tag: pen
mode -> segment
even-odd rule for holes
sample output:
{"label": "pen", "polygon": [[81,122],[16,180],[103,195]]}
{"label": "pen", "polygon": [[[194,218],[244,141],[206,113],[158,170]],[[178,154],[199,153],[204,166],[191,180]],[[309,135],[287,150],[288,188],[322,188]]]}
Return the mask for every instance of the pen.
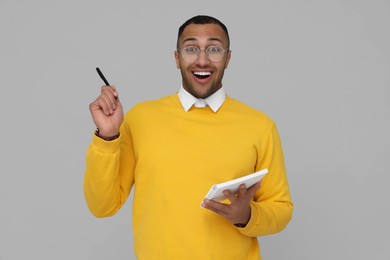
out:
{"label": "pen", "polygon": [[110,86],[110,85],[99,68],[98,66],[96,69],[100,77],[104,82],[106,85],[106,86]]}

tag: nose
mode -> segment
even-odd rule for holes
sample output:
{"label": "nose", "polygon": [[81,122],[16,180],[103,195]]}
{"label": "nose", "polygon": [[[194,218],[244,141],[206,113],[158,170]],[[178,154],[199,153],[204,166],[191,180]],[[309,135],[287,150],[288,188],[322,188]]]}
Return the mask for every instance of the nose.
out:
{"label": "nose", "polygon": [[203,66],[207,65],[209,62],[209,60],[207,56],[206,51],[205,49],[201,49],[197,58],[196,62],[198,65]]}

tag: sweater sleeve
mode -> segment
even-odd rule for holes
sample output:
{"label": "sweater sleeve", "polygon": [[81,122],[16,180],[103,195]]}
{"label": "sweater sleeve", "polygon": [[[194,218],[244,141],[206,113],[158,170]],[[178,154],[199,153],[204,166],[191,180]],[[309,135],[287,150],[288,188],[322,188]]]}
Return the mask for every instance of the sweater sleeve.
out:
{"label": "sweater sleeve", "polygon": [[114,215],[120,209],[127,199],[130,193],[134,180],[134,174],[135,162],[131,134],[124,120],[120,130],[120,137],[112,141],[106,141],[94,135],[86,154],[86,166],[84,178],[84,193],[87,204],[91,212],[97,217],[106,217]]}
{"label": "sweater sleeve", "polygon": [[279,232],[285,228],[291,219],[292,217],[293,204],[291,199],[284,161],[282,147],[279,135],[275,124],[273,123],[267,138],[261,142],[256,171],[261,169],[268,168],[268,173],[263,179],[260,188],[256,193],[253,200],[250,205],[251,207],[251,218],[245,228],[239,228],[239,231],[243,234],[251,237],[263,235],[267,235]]}

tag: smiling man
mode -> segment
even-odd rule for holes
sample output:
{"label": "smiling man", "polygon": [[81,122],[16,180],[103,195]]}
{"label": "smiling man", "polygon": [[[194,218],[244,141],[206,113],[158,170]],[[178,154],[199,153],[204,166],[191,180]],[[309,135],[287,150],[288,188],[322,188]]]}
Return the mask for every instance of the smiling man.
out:
{"label": "smiling man", "polygon": [[222,87],[222,80],[224,72],[228,65],[230,59],[231,53],[229,49],[229,41],[226,27],[217,23],[213,24],[186,24],[180,27],[177,44],[177,50],[175,53],[177,68],[180,69],[183,81],[183,86],[185,90],[197,98],[206,98],[213,94]]}
{"label": "smiling man", "polygon": [[[90,104],[90,111],[97,128],[87,152],[84,190],[87,203],[92,213],[98,217],[112,216],[123,206],[134,184],[133,221],[135,255],[141,260],[156,259],[238,259],[243,260],[262,259],[257,237],[282,231],[291,219],[293,206],[291,201],[284,163],[281,143],[275,123],[263,113],[227,96],[222,85],[223,76],[231,57],[228,29],[217,19],[207,16],[197,16],[190,19],[179,28],[175,57],[177,68],[181,71],[182,85],[177,94],[138,104],[124,115],[116,88],[103,86],[99,97]],[[249,187],[241,186],[237,194],[225,192],[226,200],[221,202],[203,199],[211,185],[246,175],[265,168],[269,171],[262,182]]]}

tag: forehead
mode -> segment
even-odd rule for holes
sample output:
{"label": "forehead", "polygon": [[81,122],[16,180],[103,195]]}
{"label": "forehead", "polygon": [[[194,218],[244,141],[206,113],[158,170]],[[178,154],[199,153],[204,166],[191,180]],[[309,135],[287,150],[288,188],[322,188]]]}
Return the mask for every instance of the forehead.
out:
{"label": "forehead", "polygon": [[225,46],[227,46],[228,42],[228,40],[225,32],[224,31],[219,25],[215,24],[189,24],[184,30],[180,38],[179,39],[179,43],[181,46],[184,42],[189,41],[205,42],[212,41],[219,41]]}

